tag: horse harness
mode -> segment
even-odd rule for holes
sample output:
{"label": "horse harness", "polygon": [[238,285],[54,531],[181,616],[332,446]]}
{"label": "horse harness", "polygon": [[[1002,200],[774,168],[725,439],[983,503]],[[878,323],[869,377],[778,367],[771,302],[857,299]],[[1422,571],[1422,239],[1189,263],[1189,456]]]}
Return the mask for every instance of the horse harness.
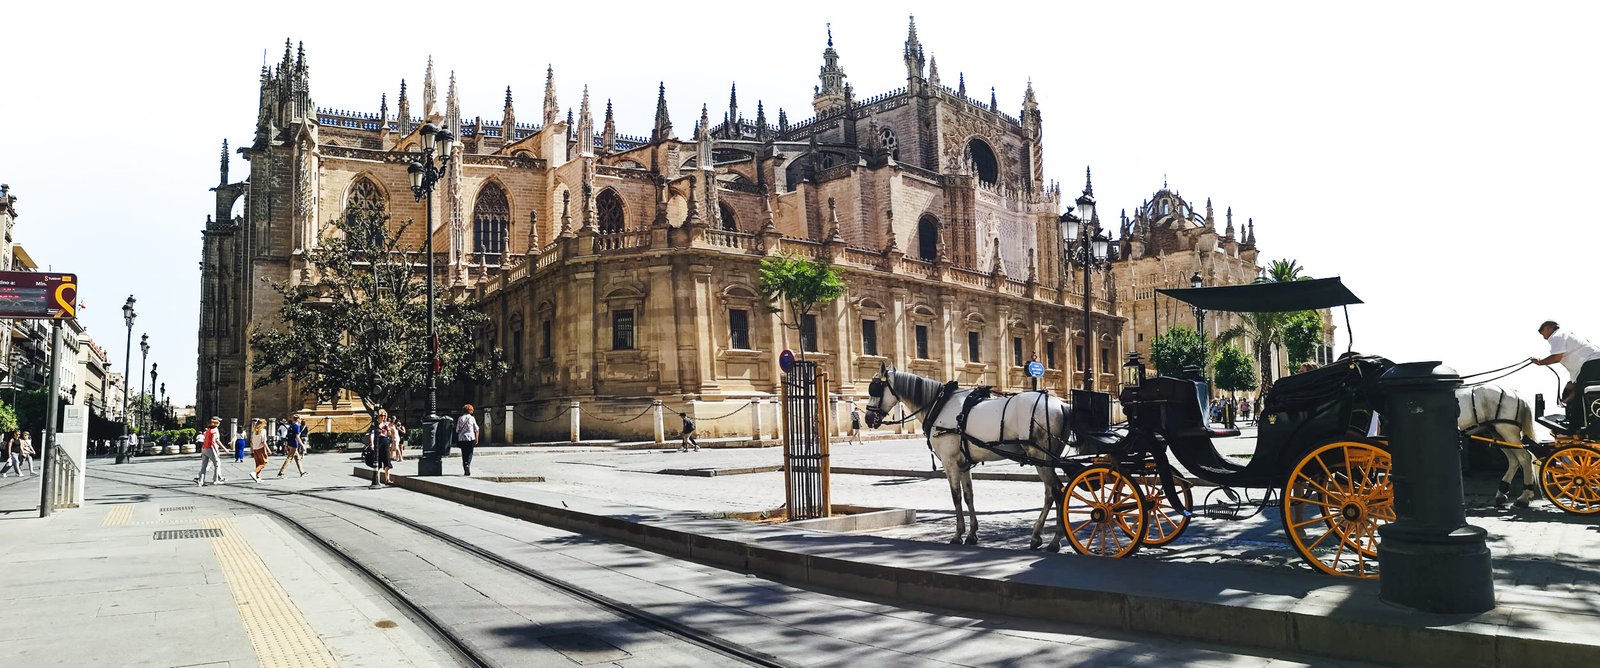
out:
{"label": "horse harness", "polygon": [[[960,389],[955,381],[950,381],[941,389],[940,396],[924,423],[925,436],[927,445],[932,451],[932,440],[933,435],[956,434],[960,436],[959,449],[962,456],[959,466],[964,470],[971,470],[977,463],[970,450],[974,446],[1000,455],[1021,465],[1055,466],[1057,462],[1029,456],[1025,447],[1035,445],[1034,434],[1038,421],[1032,418],[1041,403],[1049,394],[1042,390],[1032,390],[1017,394],[1003,394],[995,392],[992,386],[978,386],[968,392],[957,415],[957,424],[955,428],[937,427],[935,423],[944,405]],[[967,430],[967,421],[972,409],[980,403],[1003,397],[1005,404],[1000,411],[1000,421],[997,431],[1001,438],[994,441],[985,441],[970,434]],[[1029,426],[1027,439],[1005,439],[1004,425],[1010,402],[1027,394],[1036,394],[1034,404],[1029,411]],[[1019,452],[1013,453],[999,450],[1005,446],[1021,446]],[[1055,438],[1054,431],[1047,422],[1046,428],[1051,439]],[[1065,433],[1067,414],[1063,411],[1063,433]]]}
{"label": "horse harness", "polygon": [[[1490,420],[1480,420],[1475,396],[1469,390],[1468,397],[1468,402],[1473,414],[1473,425],[1461,432],[1465,435],[1469,435],[1487,427],[1502,424],[1518,427],[1520,429],[1521,423],[1516,420],[1499,417],[1508,393],[1502,388],[1495,388],[1499,390],[1499,396]],[[1501,445],[1499,441],[1492,441],[1497,445]]]}

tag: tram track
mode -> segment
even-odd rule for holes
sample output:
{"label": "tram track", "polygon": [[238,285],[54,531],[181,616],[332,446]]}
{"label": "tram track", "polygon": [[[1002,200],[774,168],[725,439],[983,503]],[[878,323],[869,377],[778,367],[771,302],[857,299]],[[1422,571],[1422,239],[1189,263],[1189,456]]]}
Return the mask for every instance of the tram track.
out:
{"label": "tram track", "polygon": [[[442,640],[465,665],[496,668],[501,664],[476,649],[448,625],[412,599],[376,570],[362,563],[335,542],[320,535],[291,515],[268,505],[240,498],[244,496],[303,497],[356,509],[432,539],[513,574],[528,578],[577,600],[604,610],[674,639],[752,666],[791,668],[794,664],[540,572],[505,557],[396,513],[314,492],[280,489],[256,490],[240,485],[231,486],[241,492],[226,495],[208,494],[185,488],[193,484],[191,479],[121,470],[111,472],[90,470],[88,476],[112,482],[160,489],[236,503],[264,512],[294,528],[324,551],[334,555],[380,589],[390,599],[426,626],[429,632]],[[128,481],[117,476],[157,479],[174,484],[161,485]],[[327,510],[310,504],[294,503],[306,509]]]}

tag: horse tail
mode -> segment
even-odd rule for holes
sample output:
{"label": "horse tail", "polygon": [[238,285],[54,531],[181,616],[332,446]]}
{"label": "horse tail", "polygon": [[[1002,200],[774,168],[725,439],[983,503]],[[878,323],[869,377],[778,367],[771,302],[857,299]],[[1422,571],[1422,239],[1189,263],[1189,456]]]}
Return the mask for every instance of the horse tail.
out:
{"label": "horse tail", "polygon": [[1517,422],[1522,432],[1524,442],[1530,444],[1536,443],[1537,441],[1534,429],[1535,416],[1533,414],[1533,409],[1526,400],[1517,395]]}

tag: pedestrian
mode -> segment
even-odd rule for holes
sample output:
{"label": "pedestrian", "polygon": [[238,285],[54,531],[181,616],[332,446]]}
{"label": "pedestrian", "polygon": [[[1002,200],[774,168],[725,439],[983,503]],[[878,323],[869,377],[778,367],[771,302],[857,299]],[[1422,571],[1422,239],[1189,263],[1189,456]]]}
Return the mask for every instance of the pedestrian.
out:
{"label": "pedestrian", "polygon": [[245,452],[248,446],[248,439],[244,436],[238,436],[234,442],[234,446],[236,458],[236,463],[243,463]]}
{"label": "pedestrian", "polygon": [[858,405],[853,400],[850,404],[850,419],[851,427],[846,442],[864,445],[864,441],[861,434],[862,416]]}
{"label": "pedestrian", "polygon": [[386,409],[380,409],[378,413],[378,421],[374,428],[373,445],[375,454],[377,458],[377,468],[381,473],[381,483],[393,485],[392,473],[393,463],[392,453],[393,439],[393,432]]}
{"label": "pedestrian", "polygon": [[289,428],[289,420],[279,421],[277,426],[275,444],[278,453],[286,455],[288,446],[287,439]]}
{"label": "pedestrian", "polygon": [[36,454],[32,444],[30,432],[23,431],[20,441],[18,454],[21,458],[21,462],[26,465],[29,474],[36,476],[40,473],[35,469],[34,458]]}
{"label": "pedestrian", "polygon": [[406,438],[407,434],[407,430],[399,418],[395,418],[390,422],[393,433],[393,453],[392,461],[397,464],[404,461],[403,456],[403,452],[407,443]]}
{"label": "pedestrian", "polygon": [[471,476],[470,468],[475,447],[479,437],[479,426],[474,416],[474,407],[470,404],[464,404],[463,413],[457,420],[455,430],[455,444],[461,451],[463,470],[465,476]]}
{"label": "pedestrian", "polygon": [[296,467],[300,477],[304,477],[306,473],[302,465],[303,451],[304,430],[299,414],[291,417],[290,422],[286,427],[283,439],[285,460],[278,473],[277,478],[283,478],[288,465],[292,461]]}
{"label": "pedestrian", "polygon": [[222,474],[219,456],[216,450],[220,440],[218,429],[220,422],[220,418],[212,417],[209,422],[209,426],[205,429],[201,437],[201,448],[202,462],[199,473],[194,480],[198,485],[203,487],[205,483],[204,478],[208,466],[213,469],[213,484],[222,484],[226,482],[226,478]]}
{"label": "pedestrian", "polygon": [[261,482],[260,474],[268,464],[267,422],[261,418],[254,418],[250,436],[249,445],[255,466],[250,478],[257,482]]}
{"label": "pedestrian", "polygon": [[681,443],[678,452],[687,452],[691,447],[695,451],[699,451],[700,447],[694,436],[696,426],[686,413],[679,413],[682,419],[681,434]]}
{"label": "pedestrian", "polygon": [[17,454],[20,450],[20,438],[16,437],[16,432],[13,432],[6,437],[3,447],[3,464],[0,464],[0,477],[4,477],[9,471],[12,475],[21,477]]}

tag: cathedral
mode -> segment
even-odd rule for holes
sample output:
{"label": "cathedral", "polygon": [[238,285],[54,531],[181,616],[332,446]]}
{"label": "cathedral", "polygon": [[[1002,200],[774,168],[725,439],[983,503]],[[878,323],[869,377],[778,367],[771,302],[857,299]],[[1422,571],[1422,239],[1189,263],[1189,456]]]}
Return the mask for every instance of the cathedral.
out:
{"label": "cathedral", "polygon": [[[290,383],[254,387],[248,331],[277,324],[279,299],[266,281],[291,283],[309,278],[304,253],[317,245],[330,220],[360,208],[383,207],[396,223],[427,219],[411,192],[407,166],[419,152],[421,125],[432,122],[460,139],[434,199],[433,230],[411,225],[403,241],[418,250],[431,233],[443,297],[475,301],[494,323],[479,345],[504,351],[511,371],[497,382],[441,389],[443,405],[475,403],[490,441],[565,440],[573,407],[581,411],[584,438],[649,438],[653,402],[695,418],[703,435],[744,435],[775,430],[779,350],[792,349],[827,373],[840,411],[863,397],[870,377],[883,363],[931,377],[1012,390],[1028,389],[1027,360],[1044,362],[1042,387],[1061,392],[1086,385],[1114,391],[1124,351],[1147,350],[1157,327],[1192,323],[1168,318],[1153,289],[1185,285],[1196,270],[1212,285],[1247,282],[1259,273],[1252,225],[1218,234],[1208,203],[1204,216],[1166,187],[1122,222],[1112,270],[1091,273],[1087,332],[1083,270],[1063,260],[1062,211],[1075,207],[1101,230],[1090,183],[1071,201],[1043,177],[1043,118],[1030,83],[1015,115],[969,94],[963,77],[947,86],[911,23],[903,46],[904,86],[858,98],[829,35],[808,119],[741,104],[736,87],[716,116],[707,105],[682,138],[669,115],[665,85],[657,89],[654,125],[645,135],[619,133],[611,107],[583,93],[575,114],[558,105],[554,72],[547,72],[541,109],[531,121],[518,119],[509,87],[500,119],[463,116],[454,77],[447,80],[441,107],[431,59],[419,95],[402,80],[392,110],[385,94],[376,113],[317,108],[303,46],[262,70],[258,117],[251,142],[238,151],[251,165],[248,179],[230,181],[226,141],[214,215],[205,223],[198,392],[199,412],[230,417],[305,415],[317,428],[359,428],[359,402],[317,405]],[[786,328],[757,290],[759,262],[782,253],[832,262],[847,284],[845,296]]]}

